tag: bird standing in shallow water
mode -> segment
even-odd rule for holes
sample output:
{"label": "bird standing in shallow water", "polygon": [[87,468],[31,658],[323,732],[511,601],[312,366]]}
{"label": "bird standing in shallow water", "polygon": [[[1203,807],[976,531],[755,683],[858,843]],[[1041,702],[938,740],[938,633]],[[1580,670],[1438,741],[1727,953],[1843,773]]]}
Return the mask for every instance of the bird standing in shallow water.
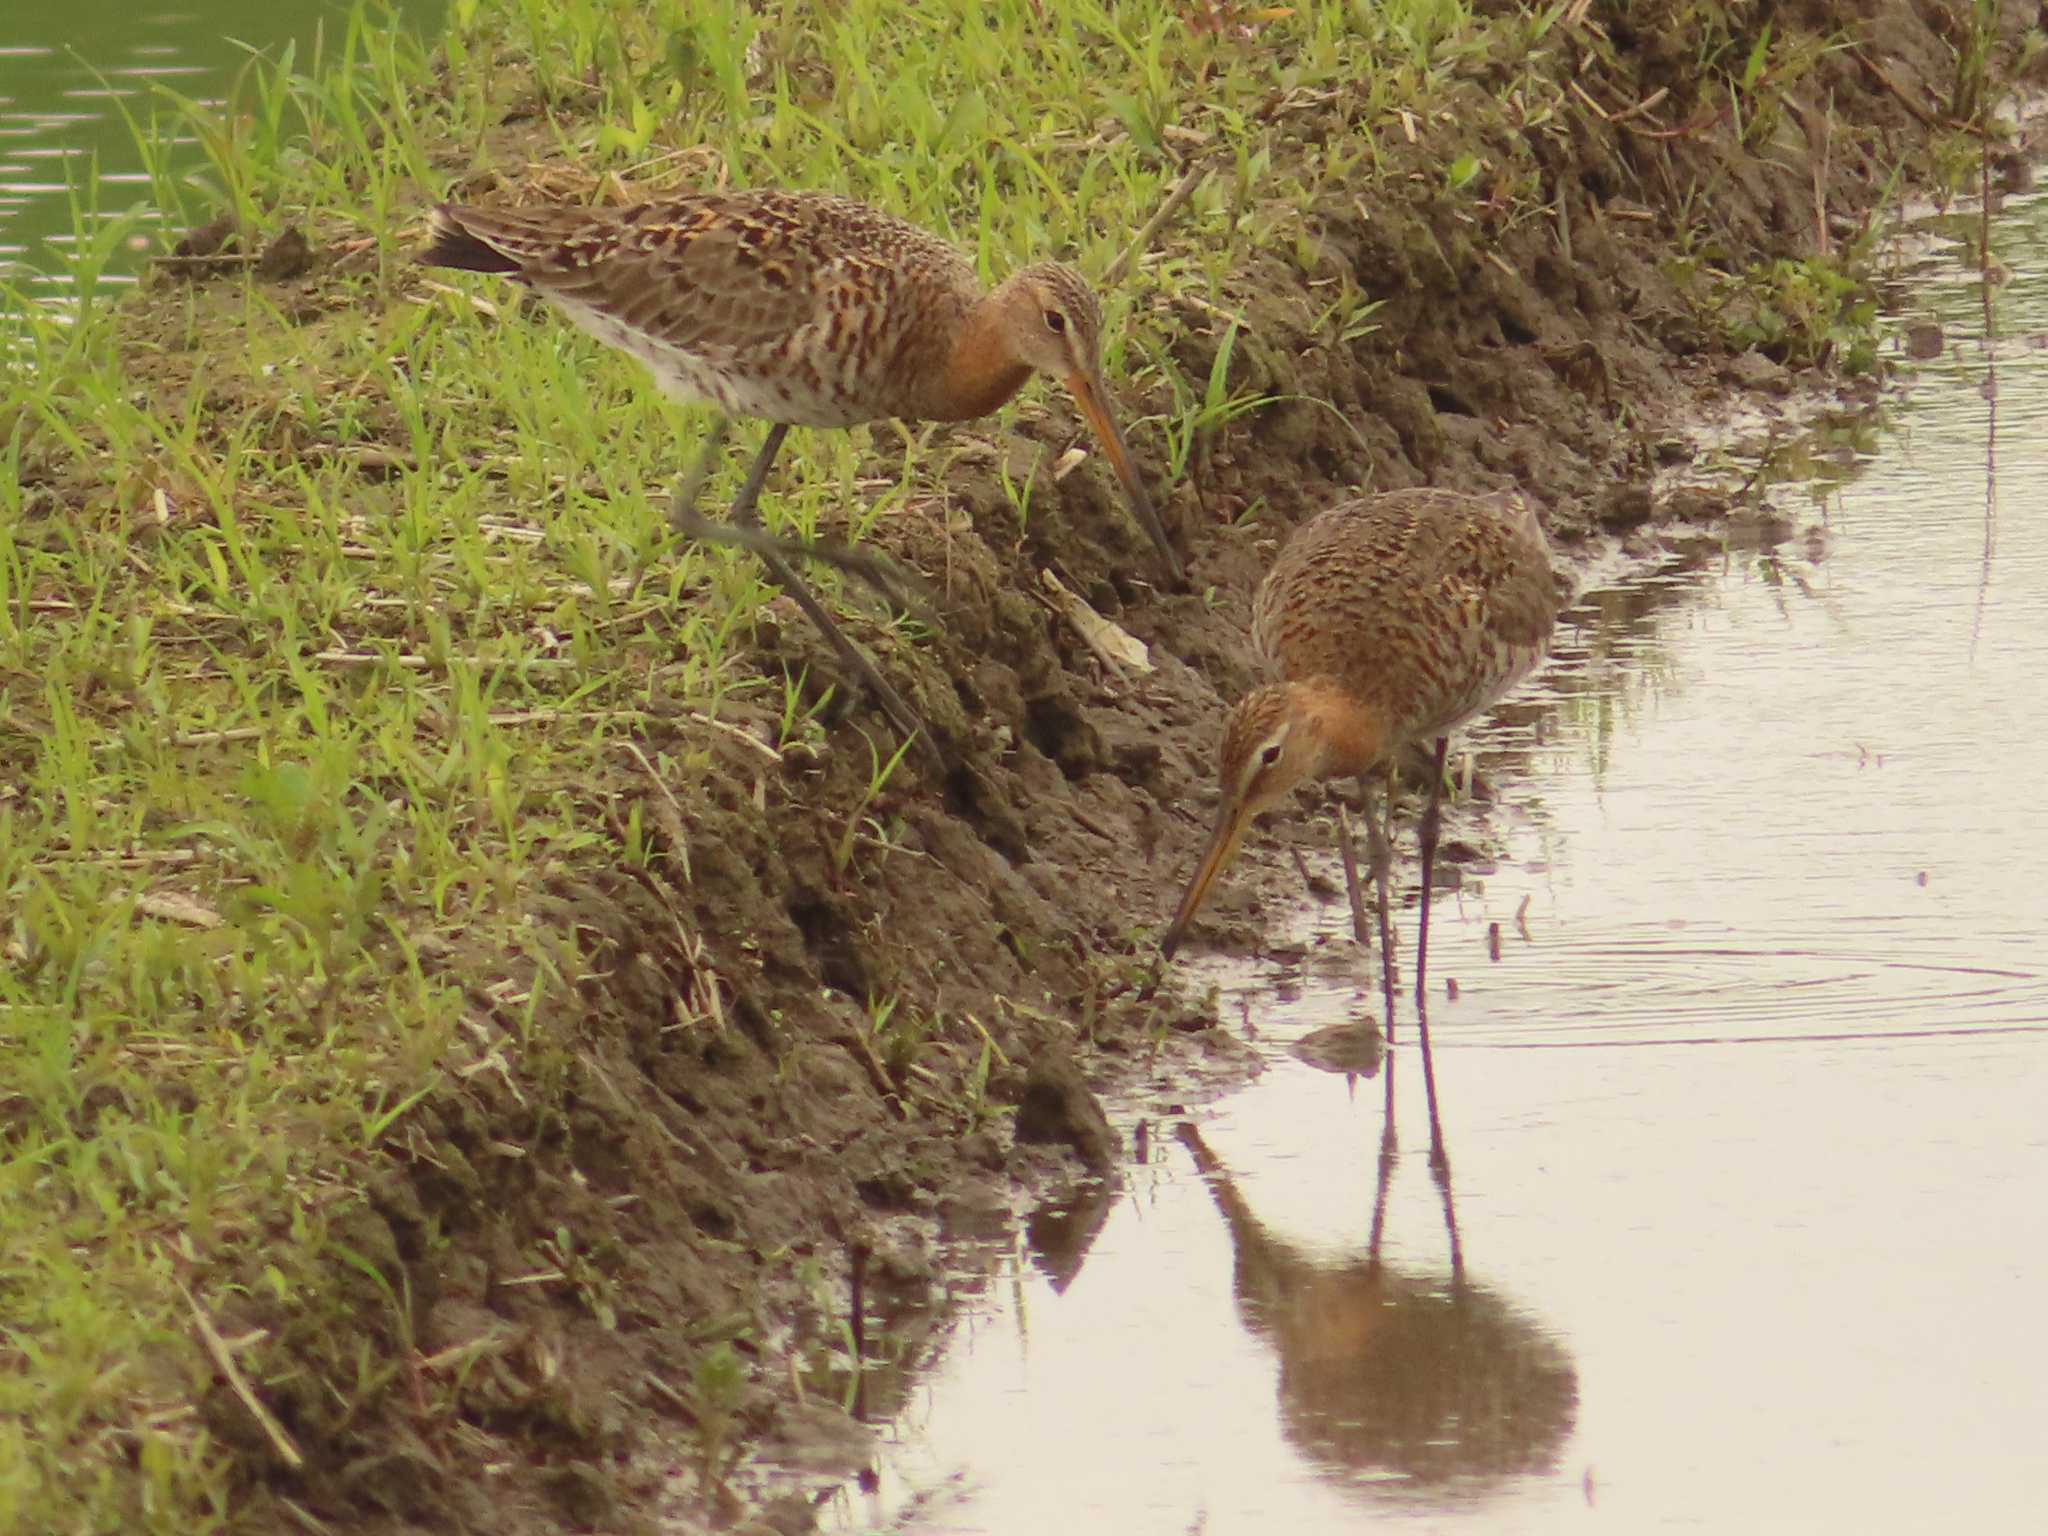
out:
{"label": "bird standing in shallow water", "polygon": [[[1219,873],[1234,855],[1250,820],[1308,780],[1356,775],[1366,789],[1379,897],[1379,927],[1389,1007],[1393,996],[1386,885],[1390,848],[1372,812],[1367,772],[1384,765],[1390,778],[1398,751],[1409,743],[1434,740],[1434,771],[1420,833],[1422,889],[1416,974],[1418,1005],[1424,995],[1430,892],[1449,732],[1500,698],[1539,665],[1559,608],[1545,540],[1528,501],[1414,488],[1365,497],[1331,508],[1298,528],[1282,550],[1255,597],[1254,644],[1283,677],[1244,696],[1227,716],[1218,760],[1222,799],[1212,839],[1163,940],[1162,955],[1170,961]],[[1365,942],[1363,909],[1349,835],[1340,814],[1340,838],[1359,941]]]}
{"label": "bird standing in shallow water", "polygon": [[[729,518],[752,534],[760,485],[790,425],[841,427],[883,419],[961,421],[997,411],[1037,371],[1061,377],[1093,429],[1176,586],[1184,575],[1110,411],[1099,367],[1100,311],[1080,275],[1055,262],[1027,266],[984,294],[968,261],[947,243],[913,225],[851,200],[825,194],[755,190],[690,195],[628,207],[551,206],[498,211],[443,203],[433,210],[424,264],[506,275],[526,284],[593,336],[642,360],[667,395],[772,423]],[[812,546],[791,546],[756,534],[738,540],[755,549],[907,735],[922,723],[867,659],[846,640],[783,557],[790,550],[853,563]],[[677,496],[673,520],[688,529],[696,495],[722,449],[726,424],[721,420]]]}

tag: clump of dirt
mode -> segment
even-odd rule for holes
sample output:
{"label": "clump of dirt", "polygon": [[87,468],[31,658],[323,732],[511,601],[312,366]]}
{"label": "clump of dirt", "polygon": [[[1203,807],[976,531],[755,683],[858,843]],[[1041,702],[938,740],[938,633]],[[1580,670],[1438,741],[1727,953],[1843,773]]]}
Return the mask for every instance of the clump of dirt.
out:
{"label": "clump of dirt", "polygon": [[[1743,139],[1697,63],[1701,13],[1674,1],[1624,7],[1601,42],[1566,50],[1576,101],[1534,123],[1500,95],[1512,60],[1468,63],[1456,136],[1386,144],[1379,173],[1322,192],[1303,242],[1256,256],[1230,387],[1279,398],[1204,439],[1192,475],[1163,509],[1187,553],[1196,591],[1167,593],[1104,471],[1050,472],[1076,428],[1049,409],[1027,410],[1010,441],[965,427],[935,452],[976,533],[949,539],[915,516],[880,529],[884,550],[946,589],[939,632],[914,647],[854,623],[914,703],[951,735],[961,766],[948,776],[910,758],[871,804],[865,751],[765,763],[755,749],[679,720],[651,726],[651,749],[689,742],[711,766],[691,785],[623,777],[609,789],[643,811],[658,856],[638,866],[581,870],[530,897],[530,917],[574,985],[519,1025],[555,1042],[560,1080],[545,1097],[488,1072],[421,1105],[349,1236],[352,1248],[404,1284],[404,1326],[365,1281],[358,1345],[411,1375],[379,1421],[343,1420],[311,1383],[280,1385],[271,1403],[312,1457],[302,1472],[252,1475],[246,1524],[290,1523],[283,1503],[351,1531],[629,1529],[680,1511],[743,1520],[725,1478],[734,1446],[796,1446],[851,1472],[862,1443],[825,1434],[794,1363],[832,1335],[858,1265],[871,1329],[914,1331],[935,1300],[934,1246],[942,1232],[1006,1217],[1027,1190],[1074,1179],[1103,1156],[1100,1126],[1082,1110],[1037,1115],[1074,1147],[1018,1145],[1005,1113],[1054,1082],[1071,1102],[1073,1068],[1037,1065],[1078,1046],[1080,1071],[1098,1084],[1123,1079],[1160,1039],[1215,1023],[1187,1000],[1137,1001],[1151,941],[1199,847],[1213,803],[1213,732],[1227,702],[1255,680],[1245,629],[1250,593],[1291,525],[1360,487],[1521,485],[1563,553],[1654,520],[1658,468],[1685,453],[1675,423],[1724,392],[1727,342],[1670,260],[1681,241],[1707,240],[1723,265],[1809,256],[1863,220],[1943,108],[1946,9],[1880,0],[1858,7],[1858,47],[1821,54],[1773,123]],[[1034,594],[1042,567],[1148,645],[1156,671],[1117,677]],[[1271,846],[1248,850],[1201,933],[1255,943],[1263,903],[1294,875]],[[1361,131],[1357,104],[1338,99],[1273,120],[1276,159]],[[759,638],[763,671],[830,677],[830,658],[794,614]],[[1224,341],[1214,316],[1189,302],[1175,311],[1175,361],[1205,379]],[[1333,284],[1379,304],[1366,333],[1334,343],[1315,324]],[[334,1349],[312,1321],[254,1301],[236,1325],[275,1329],[287,1348]],[[1742,12],[1741,27],[1838,29],[1846,18],[1815,2]],[[279,265],[280,307],[319,324],[324,272]],[[1023,528],[990,461],[1000,454],[1044,466]],[[455,953],[430,964],[529,981],[535,959]],[[209,1420],[232,1445],[252,1440],[246,1415],[223,1383]],[[1448,193],[1443,166],[1453,154],[1476,156],[1482,183]],[[843,850],[853,815],[895,831]],[[889,998],[904,1028],[875,1029],[873,1009]]]}

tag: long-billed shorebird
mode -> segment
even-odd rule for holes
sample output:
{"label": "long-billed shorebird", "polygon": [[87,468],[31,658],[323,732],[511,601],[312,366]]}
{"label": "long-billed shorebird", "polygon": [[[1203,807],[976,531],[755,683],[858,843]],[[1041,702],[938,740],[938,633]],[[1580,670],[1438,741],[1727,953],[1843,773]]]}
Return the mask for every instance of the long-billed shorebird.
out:
{"label": "long-billed shorebird", "polygon": [[[922,723],[862,654],[848,642],[783,557],[788,551],[846,560],[818,547],[773,541],[755,527],[754,502],[789,426],[845,427],[881,419],[959,421],[990,414],[1012,398],[1035,371],[1062,378],[1089,423],[1177,586],[1184,574],[1117,426],[1099,368],[1100,310],[1085,281],[1057,262],[1027,265],[984,294],[966,257],[923,229],[849,199],[817,193],[744,190],[690,195],[627,207],[548,206],[493,210],[442,203],[433,210],[425,264],[510,276],[534,290],[585,331],[643,361],[666,395],[772,423],[729,518],[753,547],[906,734]],[[694,499],[722,450],[726,421],[721,419],[677,495],[672,518],[685,532],[694,526]]]}
{"label": "long-billed shorebird", "polygon": [[[1379,899],[1382,962],[1391,1005],[1392,971],[1386,889],[1390,847],[1372,811],[1368,772],[1383,765],[1391,779],[1397,753],[1409,744],[1434,740],[1434,769],[1420,829],[1421,893],[1416,981],[1418,1005],[1424,996],[1430,893],[1449,734],[1509,691],[1540,664],[1559,608],[1545,540],[1529,503],[1521,497],[1476,496],[1425,487],[1366,496],[1325,511],[1295,531],[1259,588],[1254,605],[1253,641],[1283,678],[1246,694],[1226,717],[1219,758],[1221,801],[1213,835],[1161,945],[1170,961],[1218,875],[1234,855],[1251,819],[1309,780],[1356,775],[1365,789]],[[1367,940],[1356,869],[1340,809],[1339,834],[1359,940]]]}

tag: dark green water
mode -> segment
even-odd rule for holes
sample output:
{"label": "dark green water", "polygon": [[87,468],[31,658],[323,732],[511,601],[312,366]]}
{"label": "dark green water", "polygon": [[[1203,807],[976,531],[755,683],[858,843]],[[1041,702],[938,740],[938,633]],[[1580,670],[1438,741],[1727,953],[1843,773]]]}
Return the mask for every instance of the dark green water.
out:
{"label": "dark green water", "polygon": [[[303,68],[320,37],[338,38],[346,23],[347,9],[331,0],[190,0],[182,5],[116,0],[5,0],[0,6],[0,275],[31,291],[59,297],[71,281],[68,258],[80,222],[73,205],[105,217],[124,215],[153,201],[145,161],[123,111],[145,125],[154,112],[167,125],[174,119],[157,86],[190,98],[213,101],[225,98],[254,53],[276,59],[292,45]],[[396,0],[392,8],[408,24],[428,32],[441,24],[445,0]],[[201,159],[196,145],[177,146],[189,165]]]}

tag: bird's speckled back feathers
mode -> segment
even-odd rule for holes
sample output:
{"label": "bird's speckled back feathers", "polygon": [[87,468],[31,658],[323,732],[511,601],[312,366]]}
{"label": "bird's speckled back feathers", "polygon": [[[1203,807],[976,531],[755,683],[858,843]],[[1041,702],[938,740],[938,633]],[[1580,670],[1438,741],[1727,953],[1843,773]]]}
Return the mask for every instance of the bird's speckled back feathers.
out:
{"label": "bird's speckled back feathers", "polygon": [[862,203],[826,194],[763,189],[692,195],[627,207],[558,206],[495,210],[444,204],[434,209],[432,236],[420,259],[429,264],[507,273],[531,286],[586,330],[644,360],[667,391],[684,399],[711,399],[730,412],[823,427],[918,413],[918,401],[891,387],[939,373],[940,359],[914,355],[925,338],[940,340],[981,295],[970,263],[940,237]]}
{"label": "bird's speckled back feathers", "polygon": [[1327,676],[1365,704],[1383,724],[1388,743],[1441,736],[1506,693],[1541,661],[1558,611],[1558,594],[1534,509],[1516,492],[1504,498],[1422,488],[1380,493],[1338,505],[1302,525],[1287,542],[1258,591],[1254,612],[1254,641],[1283,677],[1294,681]]}

